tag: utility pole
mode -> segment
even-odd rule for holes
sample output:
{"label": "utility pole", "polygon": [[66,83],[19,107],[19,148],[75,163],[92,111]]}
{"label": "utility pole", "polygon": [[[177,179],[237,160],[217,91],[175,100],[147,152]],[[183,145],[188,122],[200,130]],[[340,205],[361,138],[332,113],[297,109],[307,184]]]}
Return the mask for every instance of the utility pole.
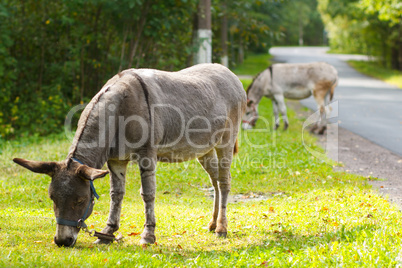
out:
{"label": "utility pole", "polygon": [[212,41],[211,18],[211,0],[199,0],[197,19],[198,24],[196,36],[196,43],[198,47],[197,52],[195,56],[195,64],[204,63],[212,63]]}
{"label": "utility pole", "polygon": [[227,67],[229,67],[228,54],[228,43],[227,45],[228,37],[228,24],[227,7],[226,0],[224,0],[222,6],[223,14],[221,28],[221,46],[222,50],[221,59],[221,64]]}

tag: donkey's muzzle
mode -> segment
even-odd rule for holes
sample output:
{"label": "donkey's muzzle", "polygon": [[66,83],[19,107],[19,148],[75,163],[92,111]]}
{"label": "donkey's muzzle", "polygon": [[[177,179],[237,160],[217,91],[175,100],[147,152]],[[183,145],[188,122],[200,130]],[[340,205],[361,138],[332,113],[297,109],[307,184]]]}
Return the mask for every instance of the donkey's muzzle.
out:
{"label": "donkey's muzzle", "polygon": [[60,239],[55,236],[54,239],[55,244],[60,247],[73,247],[75,245],[76,239],[73,237],[67,237]]}

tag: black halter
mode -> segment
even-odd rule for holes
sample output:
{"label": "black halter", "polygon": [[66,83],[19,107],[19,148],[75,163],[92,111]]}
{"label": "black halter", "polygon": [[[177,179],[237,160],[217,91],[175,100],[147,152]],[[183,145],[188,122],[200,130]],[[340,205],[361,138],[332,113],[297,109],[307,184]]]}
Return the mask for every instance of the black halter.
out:
{"label": "black halter", "polygon": [[[64,225],[80,228],[87,228],[87,226],[84,221],[89,217],[88,213],[91,206],[91,204],[93,208],[95,196],[99,200],[99,196],[96,191],[93,182],[93,180],[89,180],[90,184],[91,196],[90,201],[88,205],[82,218],[81,218],[77,221],[68,220],[56,217],[56,220],[57,224]],[[77,159],[73,158],[71,159],[81,164],[83,164],[82,162]]]}

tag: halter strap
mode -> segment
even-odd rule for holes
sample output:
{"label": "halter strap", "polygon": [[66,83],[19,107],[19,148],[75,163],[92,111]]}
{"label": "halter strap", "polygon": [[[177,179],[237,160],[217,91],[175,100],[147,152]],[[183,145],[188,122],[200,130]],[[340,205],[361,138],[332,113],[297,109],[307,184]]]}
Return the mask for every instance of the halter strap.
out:
{"label": "halter strap", "polygon": [[73,157],[71,159],[83,165],[84,165],[83,162]]}

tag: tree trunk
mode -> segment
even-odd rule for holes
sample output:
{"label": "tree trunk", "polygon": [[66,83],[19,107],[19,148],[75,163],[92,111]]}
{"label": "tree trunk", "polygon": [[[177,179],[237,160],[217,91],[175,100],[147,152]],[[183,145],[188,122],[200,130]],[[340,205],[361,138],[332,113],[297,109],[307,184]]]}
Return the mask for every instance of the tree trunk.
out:
{"label": "tree trunk", "polygon": [[43,43],[41,46],[41,52],[40,69],[39,74],[38,87],[38,91],[41,92],[43,79],[44,68],[45,54],[45,47]]}
{"label": "tree trunk", "polygon": [[227,42],[228,30],[228,22],[227,11],[226,0],[223,3],[222,7],[224,14],[222,18],[221,33],[221,45],[222,49],[221,60],[221,64],[227,67],[229,67],[228,56],[228,46]]}
{"label": "tree trunk", "polygon": [[399,37],[396,43],[397,43],[398,51],[398,63],[399,67],[398,65],[400,71],[402,71],[402,21],[399,25]]}
{"label": "tree trunk", "polygon": [[129,59],[128,68],[129,68],[132,66],[134,57],[140,41],[140,37],[141,37],[146,20],[148,12],[152,2],[151,0],[147,0],[143,8],[143,10],[141,13],[141,17],[139,23],[138,22],[139,25],[137,29],[137,35],[136,33],[134,44],[131,51]]}
{"label": "tree trunk", "polygon": [[241,35],[239,35],[239,42],[238,59],[238,64],[242,64],[244,61],[244,54],[243,39]]}
{"label": "tree trunk", "polygon": [[84,63],[85,65],[84,54],[84,49],[85,45],[83,44],[81,48],[80,63],[80,77],[81,81],[80,92],[80,103],[83,104],[84,91],[85,81],[84,76],[85,78],[85,68]]}
{"label": "tree trunk", "polygon": [[299,14],[299,46],[303,46],[304,42],[303,37],[304,33],[303,32],[303,25],[302,16],[303,15]]}
{"label": "tree trunk", "polygon": [[121,72],[122,71],[124,58],[125,52],[126,43],[128,32],[128,26],[124,31],[123,41],[122,44],[120,60],[120,65],[118,71],[119,72]]}
{"label": "tree trunk", "polygon": [[212,41],[211,18],[211,0],[199,0],[198,11],[198,23],[197,36],[197,40],[196,45],[197,43],[198,50],[196,54],[195,63],[212,63]]}

